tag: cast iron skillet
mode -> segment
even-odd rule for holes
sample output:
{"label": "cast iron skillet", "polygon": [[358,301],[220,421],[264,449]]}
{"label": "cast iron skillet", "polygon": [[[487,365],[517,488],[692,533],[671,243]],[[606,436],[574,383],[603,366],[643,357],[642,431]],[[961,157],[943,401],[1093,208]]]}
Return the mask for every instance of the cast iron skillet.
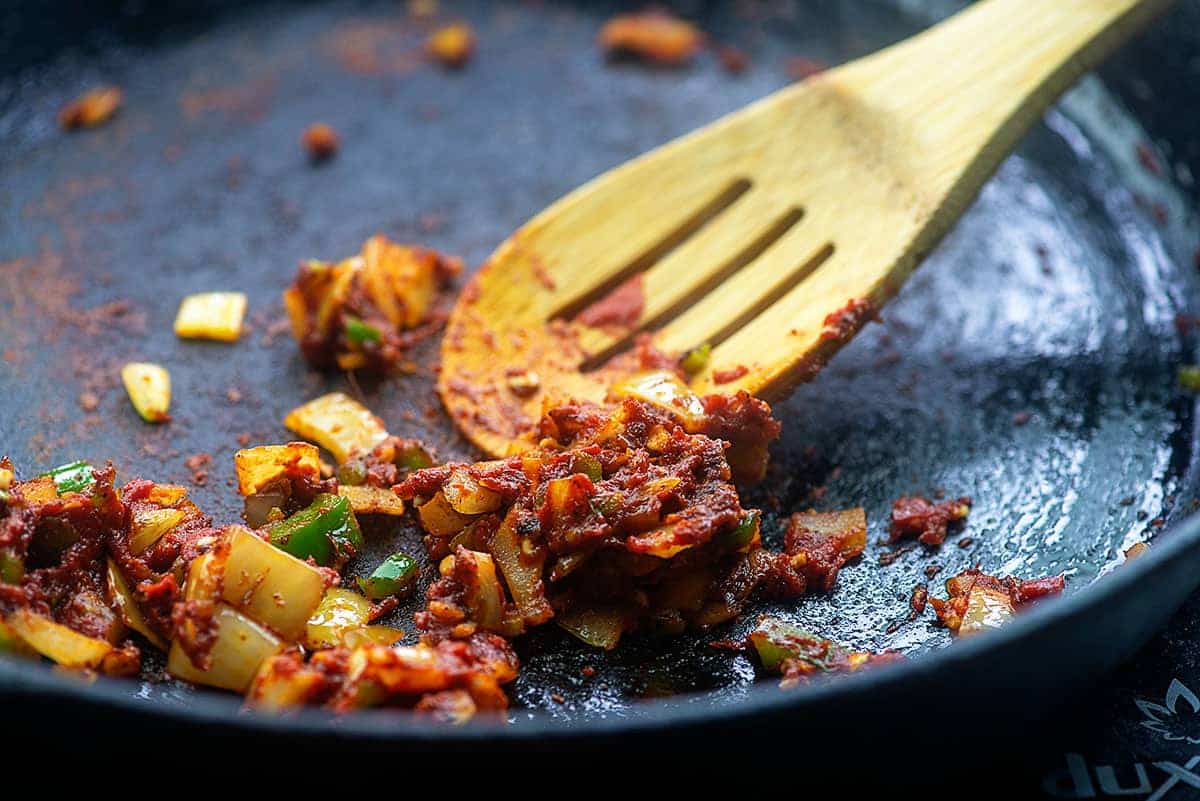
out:
{"label": "cast iron skillet", "polygon": [[[209,480],[192,494],[219,522],[238,519],[230,458],[239,445],[283,441],[285,410],[330,388],[358,391],[395,433],[430,439],[446,458],[472,456],[439,411],[430,386],[436,342],[420,354],[418,373],[361,387],[307,370],[281,327],[279,293],[300,258],[348,255],[375,231],[444,249],[477,264],[516,224],[586,178],[785,84],[789,56],[836,63],[902,38],[955,7],[949,3],[718,3],[683,6],[718,40],[742,46],[753,62],[745,76],[729,76],[707,55],[687,70],[663,71],[602,63],[592,37],[615,5],[443,2],[443,17],[466,17],[479,32],[479,55],[462,74],[445,74],[419,58],[423,29],[388,3],[327,3],[231,9],[220,3],[180,3],[137,12],[8,12],[9,60],[0,87],[0,283],[3,407],[0,442],[26,476],[75,458],[113,459],[121,476],[190,481],[189,455],[209,453]],[[845,643],[909,652],[911,662],[785,693],[760,678],[749,659],[708,648],[709,640],[741,636],[755,617],[709,633],[672,640],[630,637],[615,654],[596,654],[548,626],[518,643],[524,665],[508,725],[482,721],[454,729],[396,713],[369,713],[333,720],[314,710],[283,718],[237,714],[238,699],[158,680],[162,666],[152,664],[144,681],[79,684],[31,663],[0,660],[3,702],[182,727],[198,722],[220,731],[293,733],[377,741],[512,744],[675,735],[700,739],[715,730],[751,735],[803,726],[880,741],[968,709],[997,719],[958,738],[995,736],[1015,720],[1046,717],[1062,693],[1093,681],[1132,653],[1199,582],[1200,519],[1187,516],[1197,486],[1192,402],[1173,386],[1189,345],[1175,323],[1194,289],[1185,254],[1194,241],[1180,193],[1140,144],[1146,134],[1091,77],[1038,126],[884,316],[777,412],[786,425],[769,478],[748,497],[767,511],[769,540],[790,510],[865,505],[872,525],[867,557],[843,571],[835,595],[771,610]],[[996,634],[954,644],[926,618],[906,620],[909,591],[974,565],[1027,577],[1068,571],[1068,597],[1042,605]],[[976,499],[964,541],[878,563],[890,500],[905,492],[942,490]],[[251,332],[236,347],[177,341],[169,330],[179,296],[211,289],[241,289],[251,295]],[[135,358],[170,367],[175,395],[172,424],[155,428],[137,421],[116,381],[118,365]],[[108,127],[71,136],[56,130],[53,115],[63,102],[98,81],[124,86],[127,106]],[[330,165],[311,169],[297,145],[301,129],[317,119],[337,126],[344,149]],[[397,547],[421,554],[418,532],[406,525],[374,532],[361,569]],[[1151,555],[1119,568],[1121,549],[1155,534]],[[807,753],[839,752],[834,738],[806,740]],[[81,392],[99,397],[93,414],[80,409]]]}

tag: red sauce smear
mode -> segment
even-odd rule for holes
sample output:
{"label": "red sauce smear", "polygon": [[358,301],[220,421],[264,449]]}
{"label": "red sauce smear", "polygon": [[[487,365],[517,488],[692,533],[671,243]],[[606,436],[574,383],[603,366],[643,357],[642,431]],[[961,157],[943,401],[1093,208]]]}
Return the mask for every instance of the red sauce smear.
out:
{"label": "red sauce smear", "polygon": [[895,501],[892,508],[889,540],[894,542],[907,537],[915,538],[922,544],[936,547],[945,540],[950,524],[966,519],[971,502],[970,498],[964,496],[956,499],[935,503],[922,496],[904,496]]}
{"label": "red sauce smear", "polygon": [[847,340],[865,323],[872,320],[878,320],[878,310],[869,299],[852,299],[842,308],[828,315],[823,322],[823,329],[820,337],[820,341],[839,340]]}
{"label": "red sauce smear", "polygon": [[749,373],[749,369],[744,365],[738,365],[731,368],[714,370],[713,375],[713,379],[714,383],[719,385],[733,382]]}
{"label": "red sauce smear", "polygon": [[549,291],[553,291],[557,288],[557,284],[553,277],[546,268],[540,261],[535,259],[532,265],[532,270],[535,277],[542,286]]}
{"label": "red sauce smear", "polygon": [[790,79],[794,81],[799,81],[822,72],[827,68],[825,64],[817,60],[802,56],[793,56],[786,59],[783,64],[784,70]]}
{"label": "red sauce smear", "polygon": [[1146,143],[1139,143],[1136,148],[1136,153],[1138,160],[1143,168],[1147,171],[1156,176],[1161,176],[1163,172],[1161,165],[1157,156],[1153,149]]}
{"label": "red sauce smear", "polygon": [[614,327],[631,328],[639,321],[644,307],[643,276],[639,273],[624,282],[607,295],[586,308],[576,316],[576,321],[591,327]]}

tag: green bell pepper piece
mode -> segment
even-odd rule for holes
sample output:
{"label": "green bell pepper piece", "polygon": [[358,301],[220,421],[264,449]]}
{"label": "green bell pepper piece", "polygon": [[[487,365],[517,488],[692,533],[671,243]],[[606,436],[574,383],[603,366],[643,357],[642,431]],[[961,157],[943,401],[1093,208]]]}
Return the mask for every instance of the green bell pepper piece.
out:
{"label": "green bell pepper piece", "polygon": [[397,449],[394,461],[397,467],[407,470],[425,469],[434,465],[434,461],[431,454],[416,440],[410,440],[402,443]]}
{"label": "green bell pepper piece", "polygon": [[66,493],[79,492],[91,485],[94,481],[91,465],[85,461],[76,461],[55,468],[40,475],[52,477],[55,483],[57,492],[60,496]]}
{"label": "green bell pepper piece", "polygon": [[275,546],[300,559],[312,558],[318,565],[339,568],[363,547],[363,538],[348,498],[321,492],[308,507],[297,512],[286,519],[270,525],[266,529],[268,540]]}
{"label": "green bell pepper piece", "polygon": [[417,578],[418,568],[416,561],[402,551],[388,556],[367,578],[359,577],[357,582],[364,595],[374,601],[390,596],[403,594],[412,588]]}

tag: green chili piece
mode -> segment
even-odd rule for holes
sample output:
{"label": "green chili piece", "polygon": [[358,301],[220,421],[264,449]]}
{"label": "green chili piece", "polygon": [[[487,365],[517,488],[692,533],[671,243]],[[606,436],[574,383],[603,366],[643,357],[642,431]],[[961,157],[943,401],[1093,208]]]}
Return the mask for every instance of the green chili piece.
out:
{"label": "green chili piece", "polygon": [[418,570],[417,563],[413,558],[402,552],[398,552],[388,556],[367,578],[359,577],[357,582],[364,595],[373,600],[378,600],[395,595],[400,595],[410,590],[416,581]]}
{"label": "green chili piece", "polygon": [[94,481],[91,465],[85,461],[77,461],[57,467],[41,475],[52,477],[55,483],[57,492],[60,496],[66,493],[79,492],[91,485]]}
{"label": "green chili piece", "polygon": [[749,544],[758,530],[760,513],[756,510],[751,510],[744,516],[735,529],[723,536],[723,541],[727,548],[734,550],[742,548]]}
{"label": "green chili piece", "polygon": [[705,343],[692,349],[681,359],[680,364],[681,369],[686,373],[690,375],[694,375],[704,369],[710,359],[712,348],[710,343]]}
{"label": "green chili piece", "polygon": [[24,576],[24,563],[20,556],[8,548],[0,549],[0,583],[13,584],[20,584]]}
{"label": "green chili piece", "polygon": [[574,471],[585,474],[592,482],[597,482],[603,479],[602,465],[596,457],[589,454],[580,452],[575,454],[574,459]]}
{"label": "green chili piece", "polygon": [[405,440],[397,447],[394,462],[398,467],[407,470],[414,470],[427,468],[434,465],[434,460],[431,454],[416,440]]}
{"label": "green chili piece", "polygon": [[1181,388],[1191,392],[1200,392],[1200,366],[1192,365],[1187,365],[1179,368],[1177,376],[1178,383]]}
{"label": "green chili piece", "polygon": [[802,661],[821,671],[830,671],[833,663],[845,656],[846,650],[839,645],[777,618],[763,618],[749,638],[764,668],[773,671],[779,670],[783,661],[791,659]]}
{"label": "green chili piece", "polygon": [[353,316],[346,315],[343,319],[346,335],[351,342],[360,345],[366,342],[379,342],[382,338],[382,333],[376,328]]}
{"label": "green chili piece", "polygon": [[288,553],[301,559],[311,558],[321,566],[340,567],[363,547],[363,538],[348,498],[326,493],[317,495],[308,507],[297,512],[286,519],[268,526],[266,530],[270,542]]}
{"label": "green chili piece", "polygon": [[340,484],[351,485],[360,485],[366,482],[367,476],[367,467],[361,460],[351,460],[340,465],[336,471],[336,476]]}
{"label": "green chili piece", "polygon": [[[613,493],[600,494],[593,496],[589,501],[592,509],[603,517],[608,518],[612,518],[618,515],[621,510],[624,500],[624,494],[620,492],[611,492]],[[538,504],[539,509],[541,504]]]}

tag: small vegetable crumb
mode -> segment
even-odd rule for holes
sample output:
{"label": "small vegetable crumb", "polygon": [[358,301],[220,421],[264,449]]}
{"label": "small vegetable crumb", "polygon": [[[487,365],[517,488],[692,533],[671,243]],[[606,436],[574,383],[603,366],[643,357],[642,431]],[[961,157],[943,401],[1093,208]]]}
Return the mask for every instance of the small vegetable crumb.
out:
{"label": "small vegetable crumb", "polygon": [[201,452],[192,455],[185,460],[185,467],[190,471],[192,482],[198,486],[204,486],[207,482],[209,474],[207,468],[211,464],[212,458],[208,453]]}
{"label": "small vegetable crumb", "polygon": [[925,611],[928,599],[928,587],[924,584],[917,584],[912,590],[910,598],[911,619],[914,619]]}
{"label": "small vegetable crumb", "polygon": [[609,20],[603,27],[599,36],[599,44],[609,55],[626,55],[635,57],[645,62],[669,66],[678,66],[689,62],[703,44],[704,36],[696,27],[663,11],[652,10],[638,13],[618,15]]}
{"label": "small vegetable crumb", "polygon": [[1187,365],[1179,368],[1178,373],[1178,383],[1181,388],[1191,392],[1200,392],[1200,366],[1192,365]]}
{"label": "small vegetable crumb", "polygon": [[1012,420],[1013,427],[1021,427],[1029,423],[1032,418],[1032,413],[1025,411],[1014,413]]}
{"label": "small vegetable crumb", "polygon": [[1144,555],[1149,550],[1149,546],[1144,542],[1138,542],[1133,545],[1124,551],[1125,560],[1128,561]]}
{"label": "small vegetable crumb", "polygon": [[85,391],[81,393],[78,400],[79,404],[83,411],[87,412],[91,412],[95,411],[99,404],[99,397],[94,393]]}
{"label": "small vegetable crumb", "polygon": [[707,365],[711,356],[712,346],[708,342],[694,348],[683,357],[680,362],[680,368],[689,375],[694,375],[702,371]]}
{"label": "small vegetable crumb", "polygon": [[976,568],[964,571],[946,581],[947,599],[929,598],[939,622],[961,637],[1004,625],[1018,609],[1042,598],[1059,594],[1064,590],[1065,578],[1061,575],[1031,580],[1022,580],[1011,577],[1000,578],[983,573]]}
{"label": "small vegetable crumb", "polygon": [[65,130],[74,130],[86,127],[95,127],[109,120],[121,106],[123,99],[123,91],[113,85],[90,90],[61,109],[58,119],[60,127]]}
{"label": "small vegetable crumb", "polygon": [[507,383],[511,392],[519,397],[529,397],[536,393],[540,386],[540,376],[532,370],[517,368],[511,368],[507,373]]}
{"label": "small vegetable crumb", "polygon": [[463,23],[455,23],[438,29],[427,39],[426,48],[428,56],[447,68],[458,69],[465,65],[472,55],[475,47],[475,37],[471,28]]}
{"label": "small vegetable crumb", "polygon": [[430,18],[436,15],[438,11],[438,5],[437,0],[410,0],[407,4],[408,14],[414,18],[425,19]]}
{"label": "small vegetable crumb", "polygon": [[800,81],[822,72],[826,69],[825,65],[815,60],[801,56],[788,57],[784,63],[784,71],[791,80]]}
{"label": "small vegetable crumb", "polygon": [[[946,537],[948,526],[963,520],[968,516],[972,500],[965,496],[935,504],[921,496],[904,496],[895,501],[892,508],[889,541],[894,542],[907,537],[914,537],[922,544],[933,547],[940,545]],[[960,547],[965,547],[960,540]]]}
{"label": "small vegetable crumb", "polygon": [[247,304],[246,294],[236,292],[211,292],[190,295],[184,298],[180,305],[174,324],[174,332],[179,338],[206,339],[227,342],[236,342],[240,337]]}
{"label": "small vegetable crumb", "polygon": [[160,366],[152,363],[128,363],[122,369],[121,374],[123,382],[134,408],[142,418],[148,422],[167,422],[170,418],[168,412],[170,401],[170,377],[168,372]]}
{"label": "small vegetable crumb", "polygon": [[319,163],[329,160],[337,153],[340,143],[339,137],[335,130],[329,125],[324,123],[315,123],[310,125],[304,130],[301,141],[312,163]]}
{"label": "small vegetable crumb", "polygon": [[723,68],[728,72],[735,75],[739,75],[745,72],[749,64],[747,56],[743,51],[736,47],[728,45],[724,45],[719,47],[716,51],[717,58]]}

